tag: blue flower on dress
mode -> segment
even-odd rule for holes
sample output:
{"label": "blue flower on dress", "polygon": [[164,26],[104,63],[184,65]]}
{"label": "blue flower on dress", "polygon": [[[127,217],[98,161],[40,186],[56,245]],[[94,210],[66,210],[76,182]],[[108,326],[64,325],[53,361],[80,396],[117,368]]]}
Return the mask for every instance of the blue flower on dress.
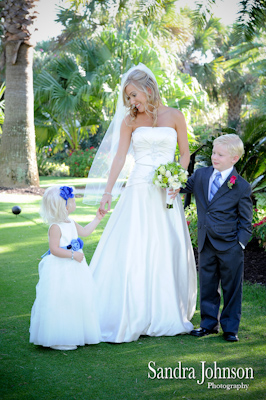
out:
{"label": "blue flower on dress", "polygon": [[71,249],[72,247],[73,251],[76,251],[83,248],[83,241],[79,238],[77,239],[72,239],[70,245],[71,243]]}
{"label": "blue flower on dress", "polygon": [[[61,248],[68,249],[68,250],[73,249],[73,251],[76,251],[83,248],[84,243],[82,239],[78,238],[76,239],[72,239],[69,245],[65,246],[61,246]],[[50,249],[48,249],[48,251],[40,257],[42,258],[46,256],[51,254]]]}
{"label": "blue flower on dress", "polygon": [[67,186],[64,186],[60,187],[60,195],[65,201],[66,199],[66,203],[67,205],[67,201],[69,198],[73,198],[74,196],[73,192],[73,188]]}

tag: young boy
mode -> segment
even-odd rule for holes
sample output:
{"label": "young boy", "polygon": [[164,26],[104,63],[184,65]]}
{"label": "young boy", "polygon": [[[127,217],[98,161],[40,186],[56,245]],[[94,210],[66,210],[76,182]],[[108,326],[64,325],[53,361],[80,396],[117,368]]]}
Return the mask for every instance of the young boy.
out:
{"label": "young boy", "polygon": [[[238,175],[234,165],[244,153],[244,148],[241,139],[236,134],[225,134],[215,139],[213,143],[212,162],[213,167],[200,168],[189,178],[186,187],[182,192],[194,193],[197,205],[198,223],[199,280],[200,284],[200,299],[201,319],[200,328],[191,331],[191,335],[201,337],[218,332],[220,323],[224,333],[225,341],[234,342],[239,340],[237,335],[240,321],[241,313],[242,290],[244,263],[244,250],[251,235],[252,209],[251,188],[248,182]],[[220,317],[219,309],[221,296],[220,282],[223,292],[224,306]]]}

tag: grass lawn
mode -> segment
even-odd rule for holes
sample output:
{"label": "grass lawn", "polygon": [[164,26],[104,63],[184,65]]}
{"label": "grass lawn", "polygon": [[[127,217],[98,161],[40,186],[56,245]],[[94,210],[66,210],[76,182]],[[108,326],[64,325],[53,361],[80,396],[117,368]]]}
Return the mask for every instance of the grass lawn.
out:
{"label": "grass lawn", "polygon": [[44,189],[55,184],[59,184],[59,183],[67,186],[75,186],[76,188],[85,187],[87,182],[87,177],[80,178],[72,177],[59,177],[61,178],[50,176],[41,176],[40,179],[40,187],[44,188]]}
{"label": "grass lawn", "polygon": [[[114,345],[103,343],[97,345],[81,347],[74,351],[62,352],[40,347],[29,343],[29,325],[31,308],[35,298],[35,288],[38,281],[38,264],[41,256],[48,248],[47,235],[47,227],[42,224],[38,212],[41,198],[37,196],[2,194],[0,196],[0,246],[1,250],[0,297],[1,304],[0,399],[86,400],[91,399],[108,400],[147,399],[151,400],[186,399],[204,400],[209,398],[214,399],[248,399],[261,400],[266,398],[266,322],[265,318],[266,288],[258,285],[244,284],[243,310],[238,343],[228,343],[223,340],[222,334],[201,338],[195,338],[188,335],[155,338],[142,337],[136,342]],[[82,225],[94,218],[96,207],[82,205],[82,199],[78,198],[74,219]],[[108,218],[106,218],[92,235],[85,239],[84,251],[88,264]],[[231,369],[236,368],[238,378],[218,379],[211,377],[215,369],[215,362],[217,367]],[[170,379],[170,369],[167,373],[159,367],[164,368],[188,367],[180,377],[176,369],[177,378]],[[218,387],[214,390],[214,385],[231,385],[248,385],[248,389],[236,388],[230,390]],[[67,178],[65,183],[84,187],[83,178],[78,179]],[[21,206],[23,212],[17,217],[11,213],[11,209],[15,204]],[[45,187],[57,182],[59,178],[50,180],[46,178],[41,180],[41,186]],[[200,319],[199,306],[191,322],[198,327]],[[202,375],[201,368],[204,363],[208,378],[201,385]],[[153,379],[155,372],[147,367],[150,361],[155,362],[150,367],[156,369],[157,377]],[[250,369],[254,370],[254,379],[250,379]]]}

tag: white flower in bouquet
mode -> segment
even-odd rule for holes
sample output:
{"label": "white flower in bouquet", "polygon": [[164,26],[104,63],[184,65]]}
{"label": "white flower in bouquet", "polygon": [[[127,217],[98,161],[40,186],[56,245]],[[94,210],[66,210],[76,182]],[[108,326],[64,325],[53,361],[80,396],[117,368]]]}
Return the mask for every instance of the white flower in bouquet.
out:
{"label": "white flower in bouquet", "polygon": [[153,182],[157,187],[165,188],[167,191],[167,208],[173,208],[173,199],[170,198],[169,191],[171,189],[176,190],[182,187],[187,180],[187,176],[188,174],[186,170],[178,163],[172,162],[171,164],[170,162],[165,165],[160,165],[155,171]]}
{"label": "white flower in bouquet", "polygon": [[172,186],[173,190],[177,190],[177,189],[181,188],[181,183],[179,182],[173,182],[171,186]]}
{"label": "white flower in bouquet", "polygon": [[180,181],[183,182],[181,181],[185,182],[187,179],[188,172],[186,171],[182,173],[181,173],[179,177]]}
{"label": "white flower in bouquet", "polygon": [[171,175],[168,179],[169,186],[170,184],[172,187],[175,181],[175,178],[172,176]]}
{"label": "white flower in bouquet", "polygon": [[163,175],[165,175],[166,171],[165,166],[161,165],[163,166],[159,167],[159,172]]}

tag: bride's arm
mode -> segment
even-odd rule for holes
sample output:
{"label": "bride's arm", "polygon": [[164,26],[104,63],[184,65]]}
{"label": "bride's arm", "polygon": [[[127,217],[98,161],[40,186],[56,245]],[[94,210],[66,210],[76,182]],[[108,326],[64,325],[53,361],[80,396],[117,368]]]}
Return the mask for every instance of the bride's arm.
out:
{"label": "bride's arm", "polygon": [[184,116],[180,111],[176,110],[176,118],[175,118],[177,134],[177,138],[180,154],[180,159],[179,161],[181,165],[184,169],[187,169],[189,164],[190,158],[189,146],[187,133],[187,129],[186,122]]}
{"label": "bride's arm", "polygon": [[[130,144],[132,131],[132,127],[127,126],[124,119],[120,130],[120,138],[117,152],[112,163],[111,167],[110,172],[104,194],[100,203],[100,211],[103,212],[109,211],[111,207],[111,203],[112,197],[110,194],[117,179],[125,163],[126,157]],[[109,209],[105,210],[105,205],[108,204],[108,208]]]}
{"label": "bride's arm", "polygon": [[[187,169],[189,164],[190,159],[189,144],[188,145],[187,129],[186,122],[184,116],[181,111],[175,110],[175,126],[177,133],[177,139],[179,148],[180,156],[179,162],[184,169]],[[170,194],[172,194],[171,198],[175,198],[179,192],[181,190],[179,189],[175,190],[177,191],[170,190]]]}

